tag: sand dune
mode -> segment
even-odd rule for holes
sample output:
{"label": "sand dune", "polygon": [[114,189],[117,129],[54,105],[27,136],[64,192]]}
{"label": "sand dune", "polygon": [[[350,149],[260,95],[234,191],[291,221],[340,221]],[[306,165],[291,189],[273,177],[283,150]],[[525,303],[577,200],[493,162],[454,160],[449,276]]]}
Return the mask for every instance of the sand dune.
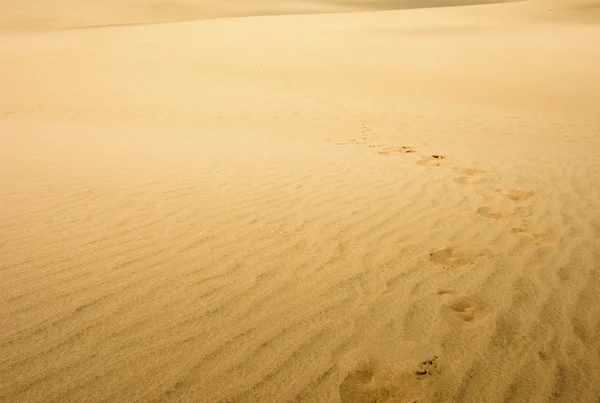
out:
{"label": "sand dune", "polygon": [[0,32],[79,28],[147,24],[233,17],[278,15],[311,14],[403,9],[430,7],[442,7],[501,2],[511,0],[328,0],[257,0],[253,1],[229,0],[154,0],[150,1],[126,0],[83,1],[77,0],[37,0],[33,6],[24,5],[22,1],[14,0],[1,0]]}
{"label": "sand dune", "polygon": [[[4,34],[0,42],[0,402],[597,402],[600,398],[600,155],[600,53],[595,52],[600,27],[565,3],[548,11],[552,3],[540,1],[429,9],[216,19],[184,23]],[[133,20],[116,7],[113,20],[89,4],[79,3],[81,8],[65,11],[56,6],[50,19],[30,23],[35,29],[74,26],[109,24],[153,21],[135,11]],[[43,3],[19,7],[5,0],[0,26],[6,32],[27,26],[14,11],[33,17],[49,13]],[[313,5],[321,10],[358,11],[349,2]],[[363,9],[393,3],[363,2]],[[156,11],[162,22],[174,14]]]}

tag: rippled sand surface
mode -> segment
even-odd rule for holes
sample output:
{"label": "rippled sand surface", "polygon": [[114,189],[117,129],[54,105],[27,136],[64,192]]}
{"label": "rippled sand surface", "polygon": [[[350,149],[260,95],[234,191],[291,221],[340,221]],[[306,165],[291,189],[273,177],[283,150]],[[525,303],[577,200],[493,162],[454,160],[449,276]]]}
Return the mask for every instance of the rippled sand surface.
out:
{"label": "rippled sand surface", "polygon": [[[95,3],[81,2],[74,8],[1,0],[0,49],[0,402],[588,402],[600,399],[600,95],[600,7],[587,3],[542,1],[434,8],[428,3],[405,2],[398,11],[390,2],[261,2],[251,6],[233,2]],[[158,24],[144,23],[191,19],[199,21]]]}

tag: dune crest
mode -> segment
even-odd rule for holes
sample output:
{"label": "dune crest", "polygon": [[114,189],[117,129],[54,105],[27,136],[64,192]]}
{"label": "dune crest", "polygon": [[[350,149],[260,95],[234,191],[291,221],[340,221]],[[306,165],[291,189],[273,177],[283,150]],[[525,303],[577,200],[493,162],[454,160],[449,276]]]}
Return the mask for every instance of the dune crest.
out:
{"label": "dune crest", "polygon": [[150,1],[118,0],[93,1],[87,0],[38,0],[33,5],[16,0],[1,0],[0,5],[2,12],[0,16],[0,32],[52,30],[56,29],[89,28],[167,23],[220,18],[309,14],[337,13],[405,9],[429,7],[443,7],[495,3],[509,0],[434,0],[418,1],[410,0],[392,1],[370,0],[315,0],[311,1],[291,0],[258,0],[250,2],[239,0],[154,0]]}

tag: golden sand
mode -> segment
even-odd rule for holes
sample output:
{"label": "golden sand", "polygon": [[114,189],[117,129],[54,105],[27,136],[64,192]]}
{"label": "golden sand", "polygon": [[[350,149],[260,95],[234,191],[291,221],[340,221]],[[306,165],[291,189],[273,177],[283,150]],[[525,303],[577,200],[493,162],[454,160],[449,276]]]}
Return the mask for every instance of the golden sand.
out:
{"label": "golden sand", "polygon": [[[158,2],[24,1],[0,0],[0,403],[74,402],[596,402],[600,397],[600,31],[598,4],[538,0],[488,5],[395,10],[391,1],[282,1]],[[466,4],[404,2],[397,8]]]}

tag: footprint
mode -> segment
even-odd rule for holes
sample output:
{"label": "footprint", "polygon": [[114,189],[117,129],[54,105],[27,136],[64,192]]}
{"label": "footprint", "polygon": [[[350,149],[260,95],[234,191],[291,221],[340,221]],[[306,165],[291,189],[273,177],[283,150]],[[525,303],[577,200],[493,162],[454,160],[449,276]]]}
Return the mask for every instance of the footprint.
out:
{"label": "footprint", "polygon": [[436,294],[439,295],[456,294],[457,292],[457,290],[456,289],[448,288],[442,288],[438,290]]}
{"label": "footprint", "polygon": [[537,232],[533,229],[525,228],[517,227],[519,228],[511,228],[510,231],[512,233],[522,233],[527,235],[531,237],[533,243],[539,246],[544,245],[549,243],[558,242],[559,238],[551,234],[543,232]]}
{"label": "footprint", "polygon": [[[492,252],[488,250],[484,250],[477,253],[473,253],[450,246],[432,253],[430,253],[430,260],[447,268],[456,269],[473,263],[477,258],[490,258],[494,256]],[[455,292],[455,290],[449,289],[439,290],[437,294],[450,293]]]}
{"label": "footprint", "polygon": [[474,168],[458,167],[454,167],[454,171],[462,175],[467,175],[471,176],[478,175],[485,173],[485,171],[480,169]]}
{"label": "footprint", "polygon": [[469,254],[463,251],[450,247],[448,247],[432,253],[430,253],[430,260],[435,263],[439,264],[445,267],[454,269],[462,267],[472,263],[474,259]]}
{"label": "footprint", "polygon": [[350,372],[342,381],[338,389],[341,403],[405,402],[422,402],[431,401],[432,387],[431,382],[438,373],[438,356],[425,355],[426,359],[421,358],[417,361],[415,352],[397,356],[392,348],[390,355],[379,360],[373,359],[358,364],[358,368]]}
{"label": "footprint", "polygon": [[443,160],[447,158],[443,155],[439,155],[435,154],[437,155],[432,155],[427,157],[423,157],[423,159],[419,161],[415,163],[419,165],[430,166],[438,166],[441,164],[441,160]]}
{"label": "footprint", "polygon": [[407,146],[396,146],[394,147],[389,147],[385,148],[381,151],[378,152],[378,154],[383,155],[402,154],[413,153],[417,151],[413,148],[415,147]]}
{"label": "footprint", "polygon": [[534,243],[539,246],[544,245],[550,243],[557,242],[558,238],[551,234],[545,233],[534,233],[530,235],[534,236],[533,237]]}
{"label": "footprint", "polygon": [[504,218],[510,216],[514,214],[513,210],[503,206],[483,206],[478,209],[477,212],[480,215],[487,218],[495,219],[499,219]]}
{"label": "footprint", "polygon": [[430,359],[428,359],[422,362],[421,363],[420,367],[415,372],[415,374],[419,376],[432,375],[437,371],[437,364],[436,362],[438,358],[437,356],[434,356]]}
{"label": "footprint", "polygon": [[366,363],[360,368],[348,374],[339,386],[339,392],[341,403],[362,403],[381,402],[390,399],[391,391],[383,385],[379,385],[374,379],[374,369],[372,363]]}
{"label": "footprint", "polygon": [[447,304],[440,307],[440,314],[450,323],[461,326],[467,326],[480,321],[488,316],[489,310],[488,306],[482,301],[476,298],[470,297],[456,297]]}
{"label": "footprint", "polygon": [[524,200],[530,197],[534,194],[533,192],[516,189],[496,189],[496,191],[506,196],[510,199],[514,201],[517,201]]}
{"label": "footprint", "polygon": [[454,181],[459,184],[464,185],[474,185],[486,183],[488,180],[485,178],[469,176],[463,176],[455,178],[454,177]]}
{"label": "footprint", "polygon": [[369,125],[367,122],[361,122],[361,126],[360,131],[363,133],[372,133],[373,131],[373,130]]}
{"label": "footprint", "polygon": [[183,382],[178,382],[166,391],[163,393],[167,396],[169,396],[173,394],[179,389],[183,386]]}

